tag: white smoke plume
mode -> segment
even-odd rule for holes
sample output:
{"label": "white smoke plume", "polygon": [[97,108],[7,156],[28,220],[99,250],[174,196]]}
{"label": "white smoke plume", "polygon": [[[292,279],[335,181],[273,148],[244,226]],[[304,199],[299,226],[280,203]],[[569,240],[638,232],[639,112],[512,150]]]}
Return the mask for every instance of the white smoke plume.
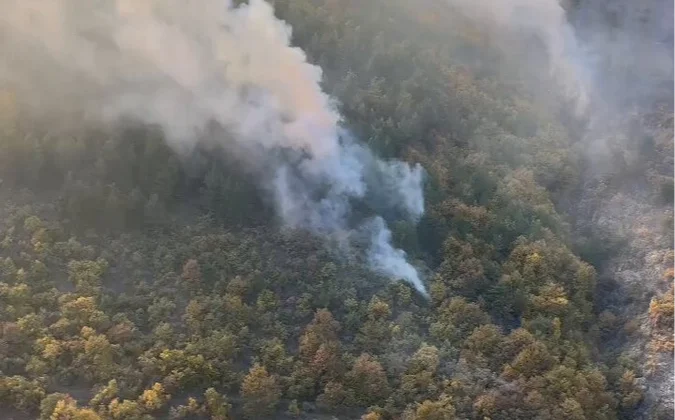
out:
{"label": "white smoke plume", "polygon": [[492,35],[492,41],[501,46],[509,56],[519,55],[519,49],[524,47],[526,56],[533,45],[531,41],[536,39],[543,48],[546,59],[546,63],[535,63],[527,58],[522,58],[521,68],[532,66],[547,74],[559,84],[554,88],[575,103],[575,111],[580,114],[586,111],[590,100],[590,75],[586,66],[582,64],[586,59],[584,51],[578,42],[574,29],[569,23],[564,9],[557,0],[445,0],[464,21],[472,22],[482,30]]}
{"label": "white smoke plume", "polygon": [[113,124],[125,117],[162,127],[171,146],[180,151],[191,149],[214,121],[228,133],[224,148],[262,171],[261,182],[274,199],[280,217],[287,226],[311,229],[317,233],[349,236],[352,231],[372,232],[368,259],[374,270],[393,278],[407,281],[426,297],[424,285],[403,251],[393,248],[391,234],[382,217],[355,228],[349,222],[352,200],[371,202],[415,220],[423,213],[422,169],[399,162],[382,162],[356,143],[340,127],[340,118],[329,98],[321,89],[322,69],[307,62],[304,52],[290,45],[291,27],[275,18],[272,7],[262,0],[251,0],[249,4],[235,7],[227,0],[48,0],[3,0],[0,18],[0,88],[13,90],[20,103],[36,115],[53,120]]}

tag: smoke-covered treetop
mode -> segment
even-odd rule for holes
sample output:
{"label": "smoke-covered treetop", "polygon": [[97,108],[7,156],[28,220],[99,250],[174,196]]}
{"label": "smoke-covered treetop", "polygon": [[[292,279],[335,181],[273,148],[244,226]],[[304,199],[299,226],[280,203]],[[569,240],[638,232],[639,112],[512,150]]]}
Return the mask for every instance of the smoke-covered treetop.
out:
{"label": "smoke-covered treetop", "polygon": [[[125,118],[161,127],[171,146],[179,152],[192,151],[210,125],[217,124],[222,130],[211,135],[211,140],[258,173],[261,190],[268,190],[282,220],[287,225],[345,237],[352,236],[352,229],[367,229],[372,237],[369,258],[381,273],[411,282],[423,294],[427,293],[415,269],[405,259],[405,253],[390,246],[388,228],[381,218],[361,228],[348,225],[352,199],[364,199],[375,190],[383,207],[398,207],[415,220],[423,213],[421,167],[412,169],[399,162],[388,164],[378,161],[368,150],[354,144],[347,133],[340,136],[339,115],[320,85],[322,69],[307,62],[303,50],[290,45],[291,27],[276,18],[270,5],[261,0],[237,7],[220,0],[193,3],[181,1],[126,0],[92,3],[82,8],[79,1],[62,0],[41,8],[38,2],[13,1],[6,5],[0,28],[5,35],[3,48],[17,59],[4,62],[0,79],[24,104],[28,112],[53,122],[70,116],[76,126],[81,118],[94,125],[115,125]],[[291,159],[279,154],[279,149],[291,149]],[[48,76],[41,74],[49,67]]]}

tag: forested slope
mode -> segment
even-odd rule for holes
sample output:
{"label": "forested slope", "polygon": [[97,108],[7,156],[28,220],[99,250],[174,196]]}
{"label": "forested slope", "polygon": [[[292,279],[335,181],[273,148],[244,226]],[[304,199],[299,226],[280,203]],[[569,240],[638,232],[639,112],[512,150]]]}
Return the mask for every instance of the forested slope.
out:
{"label": "forested slope", "polygon": [[459,419],[672,419],[672,397],[658,392],[673,379],[664,372],[673,357],[673,219],[672,102],[655,99],[622,109],[616,120],[600,124],[574,112],[575,101],[557,88],[554,76],[529,64],[542,60],[535,42],[505,52],[501,38],[457,14],[456,5],[427,1],[276,0],[275,14],[293,26],[293,42],[324,70],[323,87],[337,102],[346,127],[380,156],[421,164],[425,170],[425,214],[414,222],[380,209],[354,206],[354,214],[378,211],[391,225],[394,242],[419,270],[429,293],[428,300],[407,283],[374,273],[366,264],[360,244],[337,250],[313,231],[283,226],[268,195],[244,164],[212,143],[200,143],[186,154],[167,145],[161,129],[134,122],[106,126],[82,125],[75,133],[25,111],[9,85],[2,87],[0,151],[0,417],[22,419],[268,418]]}

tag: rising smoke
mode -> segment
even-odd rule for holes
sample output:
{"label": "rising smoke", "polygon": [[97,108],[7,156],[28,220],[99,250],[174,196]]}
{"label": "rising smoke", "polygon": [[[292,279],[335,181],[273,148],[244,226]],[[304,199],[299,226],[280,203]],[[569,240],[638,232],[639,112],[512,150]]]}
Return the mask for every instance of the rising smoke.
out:
{"label": "rising smoke", "polygon": [[162,127],[170,145],[179,151],[190,151],[205,134],[207,127],[215,123],[228,133],[222,147],[257,170],[262,187],[270,193],[282,221],[290,227],[311,229],[315,233],[348,237],[366,232],[369,239],[368,261],[376,272],[409,282],[426,297],[425,287],[403,251],[393,248],[389,229],[381,216],[354,226],[349,221],[353,200],[377,202],[370,208],[385,207],[416,221],[424,211],[421,167],[397,162],[383,162],[357,143],[340,127],[340,117],[330,99],[320,88],[322,70],[308,63],[303,51],[290,45],[291,27],[275,18],[272,7],[262,0],[251,0],[249,4],[235,7],[227,0],[125,0],[84,2],[76,0],[4,0],[0,17],[0,48],[6,56],[0,63],[0,86],[14,91],[21,105],[39,117],[57,121],[77,121],[96,124],[113,124],[125,117]]}
{"label": "rising smoke", "polygon": [[[644,139],[656,136],[652,127],[647,127],[641,116],[666,109],[672,116],[673,96],[673,2],[668,0],[445,0],[462,22],[471,22],[489,37],[492,46],[503,52],[504,62],[518,68],[525,74],[530,91],[554,98],[554,106],[560,109],[572,102],[578,127],[572,127],[569,131],[587,164],[583,178],[599,178],[613,172],[623,163],[638,160]],[[624,193],[646,200],[644,186],[633,182],[637,176],[623,182]],[[548,76],[534,81],[536,73],[543,73]],[[672,177],[672,162],[670,167],[664,174]],[[631,185],[638,184],[638,189],[627,190]]]}
{"label": "rising smoke", "polygon": [[[663,285],[658,256],[669,255],[674,244],[662,231],[663,219],[672,213],[672,203],[657,205],[653,203],[646,178],[673,175],[672,161],[657,171],[642,163],[636,170],[617,179],[621,184],[608,189],[603,187],[608,174],[618,173],[626,162],[639,162],[647,139],[665,134],[672,155],[673,127],[660,133],[648,126],[640,116],[664,109],[672,122],[673,90],[673,1],[667,0],[445,0],[463,22],[472,22],[488,35],[493,45],[503,51],[508,62],[528,75],[529,88],[542,96],[563,97],[573,104],[573,111],[581,129],[571,129],[585,163],[580,191],[566,212],[576,215],[578,231],[590,230],[600,238],[620,237],[624,245],[598,267],[601,277],[613,279],[620,287],[612,293],[625,293],[632,288],[642,291],[645,300],[631,296],[613,296],[620,304],[615,309],[631,320],[645,313],[650,299]],[[671,351],[665,355],[659,365],[660,375],[646,383],[646,406],[662,404],[672,413],[673,405],[673,359]],[[631,350],[640,359],[647,358],[643,340],[636,340]],[[537,84],[535,76],[539,72],[546,73],[545,83]]]}
{"label": "rising smoke", "polygon": [[[545,73],[547,82],[552,81],[557,85],[537,87],[543,90],[558,92],[574,104],[574,111],[579,115],[584,113],[589,105],[591,90],[591,77],[586,62],[585,51],[579,44],[575,33],[567,18],[566,12],[557,0],[446,0],[461,21],[474,23],[484,33],[488,35],[493,45],[503,50],[508,59],[517,62],[517,67],[525,70]],[[537,61],[537,54],[542,55],[543,59]]]}
{"label": "rising smoke", "polygon": [[[487,35],[493,44],[504,51],[504,56],[532,74],[539,72],[547,74],[546,83],[555,83],[535,87],[548,94],[561,93],[574,103],[577,115],[600,114],[606,118],[610,112],[618,112],[620,107],[652,105],[655,100],[663,100],[672,106],[673,58],[673,2],[668,0],[464,0],[444,0],[462,22],[471,22]],[[546,60],[539,61],[534,57],[542,52]]]}

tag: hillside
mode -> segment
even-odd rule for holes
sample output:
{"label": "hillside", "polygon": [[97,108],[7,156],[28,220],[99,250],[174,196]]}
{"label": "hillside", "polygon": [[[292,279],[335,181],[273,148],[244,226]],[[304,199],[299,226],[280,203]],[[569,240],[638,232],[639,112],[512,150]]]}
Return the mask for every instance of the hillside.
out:
{"label": "hillside", "polygon": [[[1,48],[15,55],[0,70],[0,418],[13,419],[381,419],[558,419],[562,420],[667,419],[673,415],[673,181],[672,36],[664,40],[659,16],[669,5],[653,0],[637,11],[621,1],[614,10],[601,1],[540,2],[516,1],[475,8],[470,1],[299,0],[253,1],[223,12],[222,21],[208,13],[228,3],[206,0],[200,6],[147,0],[81,9],[70,0],[59,0],[39,11],[18,0],[10,0],[0,21]],[[671,43],[667,67],[658,47],[626,60],[624,50],[656,42]],[[556,49],[572,30],[579,49]],[[35,18],[32,35],[19,24]]]}

